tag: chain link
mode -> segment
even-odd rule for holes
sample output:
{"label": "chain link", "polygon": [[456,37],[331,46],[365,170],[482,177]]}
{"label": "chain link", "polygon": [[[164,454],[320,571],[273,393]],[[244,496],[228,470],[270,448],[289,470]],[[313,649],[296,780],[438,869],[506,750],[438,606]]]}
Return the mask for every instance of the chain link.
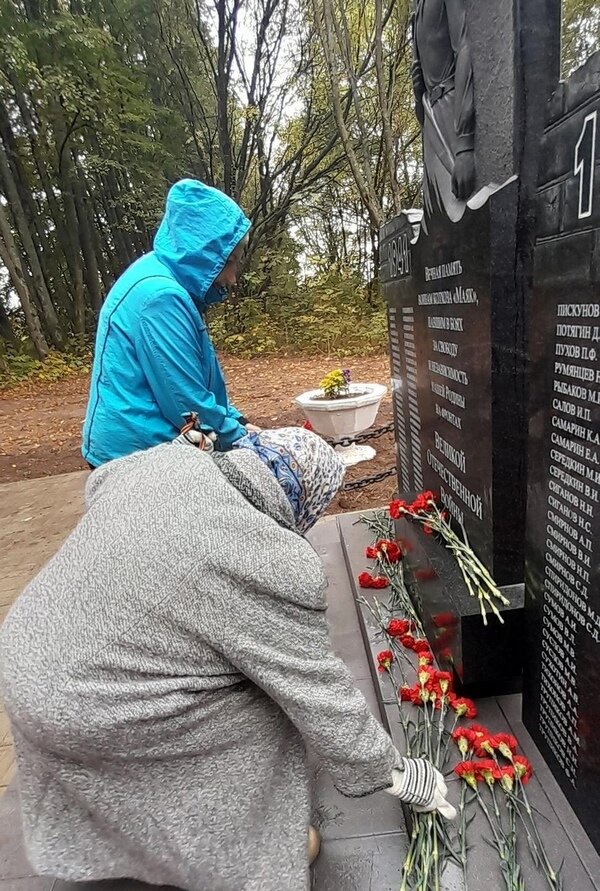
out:
{"label": "chain link", "polygon": [[360,443],[375,439],[394,431],[394,424],[392,421],[391,423],[364,433],[351,437],[344,437],[339,439],[325,438],[332,445],[346,447],[356,443]]}
{"label": "chain link", "polygon": [[396,473],[396,467],[394,466],[382,472],[357,480],[344,484],[342,491],[344,492],[361,489],[369,485],[382,481]]}
{"label": "chain link", "polygon": [[[356,443],[361,443],[378,438],[394,431],[394,422],[352,437],[346,437],[339,439],[328,439],[331,445],[346,447]],[[355,491],[384,480],[396,473],[395,466],[373,475],[346,483],[343,487],[343,492]]]}

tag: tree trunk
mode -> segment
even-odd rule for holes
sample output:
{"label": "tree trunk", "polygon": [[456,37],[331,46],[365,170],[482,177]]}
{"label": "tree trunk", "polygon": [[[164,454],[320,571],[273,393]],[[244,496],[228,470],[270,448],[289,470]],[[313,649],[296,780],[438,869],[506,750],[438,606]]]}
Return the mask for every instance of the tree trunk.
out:
{"label": "tree trunk", "polygon": [[44,335],[37,312],[29,294],[19,255],[5,211],[4,207],[0,204],[0,258],[7,269],[22,306],[28,330],[38,357],[43,360],[49,351],[49,347]]}
{"label": "tree trunk", "polygon": [[122,238],[128,263],[133,262],[136,258],[137,254],[128,231],[127,230],[127,221],[121,205],[120,196],[122,191],[113,170],[109,170],[107,176],[110,192],[113,199],[116,218],[118,222],[118,228]]}
{"label": "tree trunk", "polygon": [[129,249],[118,221],[113,200],[113,193],[109,185],[107,178],[103,175],[102,180],[103,187],[102,190],[102,198],[108,224],[112,240],[113,240],[116,264],[114,268],[117,276],[130,264]]}
{"label": "tree trunk", "polygon": [[335,42],[333,15],[331,0],[323,0],[322,16],[316,0],[313,0],[315,11],[315,19],[328,70],[332,106],[335,120],[344,151],[347,156],[354,180],[360,195],[363,205],[368,212],[371,224],[375,228],[379,228],[383,221],[383,211],[370,183],[369,178],[361,168],[360,162],[355,151],[351,135],[346,124],[340,91],[340,75],[337,62],[338,54]]}
{"label": "tree trunk", "polygon": [[109,269],[105,255],[103,241],[101,235],[103,230],[99,227],[95,197],[86,178],[84,184],[88,214],[89,226],[100,275],[103,289],[105,293],[109,290],[114,281],[114,277],[112,273]]}
{"label": "tree trunk", "polygon": [[63,344],[63,338],[60,329],[57,315],[49,292],[46,283],[37,252],[29,229],[24,211],[19,197],[5,153],[3,144],[0,140],[0,179],[4,184],[7,197],[21,242],[28,261],[35,289],[42,308],[44,325],[53,344],[60,348]]}
{"label": "tree trunk", "polygon": [[[78,288],[80,262],[78,263],[77,251],[72,239],[75,234],[70,235],[65,224],[65,213],[56,196],[54,187],[51,181],[47,164],[39,149],[40,142],[26,95],[20,91],[16,80],[12,79],[12,84],[24,124],[28,133],[32,155],[48,203],[48,207],[54,224],[57,240],[65,259],[68,272],[68,298],[61,301],[68,315],[72,310],[72,294]],[[33,98],[29,98],[33,105]]]}
{"label": "tree trunk", "polygon": [[401,199],[397,176],[392,133],[390,103],[389,103],[384,69],[383,52],[383,19],[382,0],[375,0],[375,66],[378,90],[380,110],[382,118],[385,157],[391,192],[394,214],[401,213]]}
{"label": "tree trunk", "polygon": [[12,327],[9,315],[8,314],[1,299],[0,300],[0,339],[12,346],[16,345],[17,339]]}
{"label": "tree trunk", "polygon": [[231,194],[233,183],[233,170],[232,149],[229,128],[229,91],[227,33],[228,28],[226,0],[217,0],[216,4],[218,19],[217,75],[216,82],[217,113],[220,151],[223,167],[223,189],[226,194]]}
{"label": "tree trunk", "polygon": [[74,176],[72,165],[70,149],[66,144],[69,137],[60,105],[56,100],[53,104],[53,124],[57,156],[57,166],[67,232],[69,263],[73,279],[72,314],[73,330],[76,335],[83,335],[85,331],[85,299],[83,270],[80,252],[74,241],[79,231],[79,224],[76,211],[74,197]]}
{"label": "tree trunk", "polygon": [[79,222],[79,234],[84,263],[84,271],[87,288],[92,308],[95,314],[99,312],[102,302],[102,295],[100,287],[100,275],[91,233],[87,203],[82,180],[84,175],[73,157],[73,174],[74,196],[77,215]]}

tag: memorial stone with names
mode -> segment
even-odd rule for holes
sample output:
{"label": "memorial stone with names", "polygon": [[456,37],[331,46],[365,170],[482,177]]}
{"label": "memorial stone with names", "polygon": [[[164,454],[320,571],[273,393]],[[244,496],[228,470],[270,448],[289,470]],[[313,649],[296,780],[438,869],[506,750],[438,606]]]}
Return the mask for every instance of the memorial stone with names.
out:
{"label": "memorial stone with names", "polygon": [[[422,126],[424,171],[423,212],[409,211],[388,222],[381,231],[381,283],[388,307],[399,493],[433,489],[459,529],[464,528],[471,546],[511,601],[504,623],[490,623],[483,634],[478,602],[469,596],[455,563],[441,552],[444,546],[415,535],[407,523],[397,532],[412,537],[407,563],[413,570],[413,591],[438,660],[453,667],[464,686],[483,693],[515,690],[519,685],[523,595],[527,436],[526,399],[526,311],[535,235],[533,205],[546,103],[558,76],[560,52],[560,3],[556,0],[505,0],[495,3],[470,0],[416,0],[413,33],[415,57],[413,76],[417,115]],[[452,614],[451,627],[438,631],[439,613]],[[505,659],[508,646],[515,650],[513,661]]]}
{"label": "memorial stone with names", "polygon": [[[416,213],[401,214],[381,229],[381,281],[388,306],[400,492],[432,488],[458,524],[464,524],[471,545],[501,586],[523,582],[526,446],[525,374],[525,305],[534,234],[529,202],[535,186],[543,112],[558,61],[559,5],[542,0],[477,4],[468,0],[418,0],[415,6],[413,37],[415,56],[413,71],[417,113],[423,128],[424,213],[420,222]],[[449,30],[447,43],[440,36],[440,23]]]}
{"label": "memorial stone with names", "polygon": [[600,51],[557,87],[551,101],[541,151],[537,241],[535,253],[534,285],[529,313],[530,371],[529,451],[526,574],[526,609],[529,637],[524,679],[523,719],[596,847],[600,851],[600,489]]}

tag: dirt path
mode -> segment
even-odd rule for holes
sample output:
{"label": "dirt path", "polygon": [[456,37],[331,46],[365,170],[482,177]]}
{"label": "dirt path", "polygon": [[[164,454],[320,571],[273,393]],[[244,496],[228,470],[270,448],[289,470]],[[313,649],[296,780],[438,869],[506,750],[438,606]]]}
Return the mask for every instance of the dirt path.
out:
{"label": "dirt path", "polygon": [[[54,475],[80,470],[85,467],[80,454],[80,435],[87,397],[88,378],[74,378],[51,384],[30,383],[0,394],[0,483]],[[303,416],[293,403],[293,395],[317,385],[322,376],[338,363],[326,358],[289,359],[280,357],[248,360],[225,358],[223,362],[233,401],[253,422],[265,428],[302,423]],[[385,503],[394,493],[395,481],[393,476],[383,482],[340,496],[332,506],[331,511],[345,511],[361,509]],[[353,379],[389,383],[389,366],[387,356],[362,359],[346,359],[342,365],[352,370]],[[388,434],[373,442],[378,454],[373,461],[350,469],[347,479],[351,480],[376,473],[394,464],[393,436]],[[393,415],[389,395],[382,404],[376,425],[387,424]]]}

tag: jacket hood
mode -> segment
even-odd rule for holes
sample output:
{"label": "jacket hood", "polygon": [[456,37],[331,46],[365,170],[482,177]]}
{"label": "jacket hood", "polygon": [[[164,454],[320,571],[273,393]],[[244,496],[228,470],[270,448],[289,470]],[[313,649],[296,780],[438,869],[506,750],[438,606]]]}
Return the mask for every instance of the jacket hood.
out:
{"label": "jacket hood", "polygon": [[247,233],[251,224],[237,204],[225,194],[196,180],[184,179],[174,184],[167,195],[165,212],[154,240],[154,250],[158,259],[169,268],[176,279],[194,298],[201,307],[219,302],[225,298],[227,289],[214,287],[213,282],[223,269],[231,252]]}

